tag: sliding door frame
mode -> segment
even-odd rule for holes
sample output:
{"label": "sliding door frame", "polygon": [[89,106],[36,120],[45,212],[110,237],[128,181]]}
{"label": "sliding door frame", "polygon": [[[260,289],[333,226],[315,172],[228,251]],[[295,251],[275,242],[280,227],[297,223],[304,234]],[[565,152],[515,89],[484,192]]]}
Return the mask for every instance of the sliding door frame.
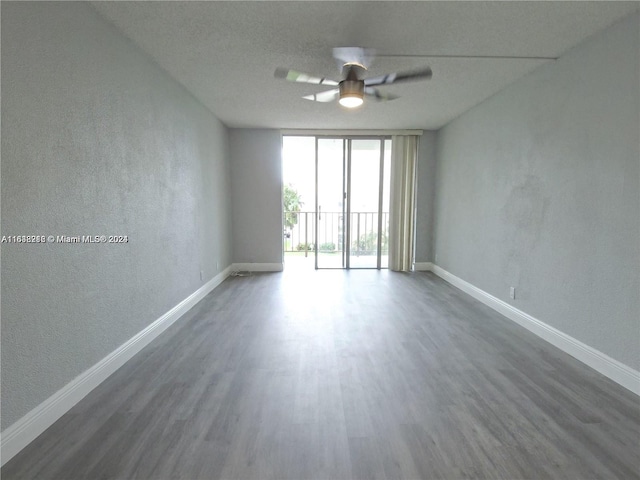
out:
{"label": "sliding door frame", "polygon": [[334,268],[318,267],[318,256],[319,252],[318,243],[319,230],[318,181],[319,159],[319,139],[343,140],[343,172],[342,179],[343,193],[342,212],[343,216],[342,225],[343,234],[342,239],[342,269],[351,269],[350,261],[351,251],[351,193],[352,187],[351,168],[352,140],[376,140],[380,142],[378,196],[378,230],[376,267],[364,267],[358,269],[381,269],[382,253],[382,219],[384,176],[384,152],[386,141],[391,141],[391,135],[352,135],[315,134],[306,136],[313,136],[315,140],[315,237],[314,241],[315,269],[336,269]]}

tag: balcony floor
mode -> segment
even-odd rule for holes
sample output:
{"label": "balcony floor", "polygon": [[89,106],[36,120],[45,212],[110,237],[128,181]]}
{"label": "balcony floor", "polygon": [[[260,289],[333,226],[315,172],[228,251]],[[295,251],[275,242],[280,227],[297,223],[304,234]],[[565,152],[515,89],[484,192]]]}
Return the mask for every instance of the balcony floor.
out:
{"label": "balcony floor", "polygon": [[[314,252],[309,252],[306,258],[303,252],[285,252],[284,259],[284,269],[314,269],[315,265]],[[343,268],[342,260],[342,256],[340,252],[330,253],[319,252],[319,268],[338,269]],[[352,255],[350,261],[350,268],[355,269],[376,269],[376,257],[371,255],[366,255],[358,256]],[[386,269],[388,265],[388,255],[382,255],[382,268]]]}

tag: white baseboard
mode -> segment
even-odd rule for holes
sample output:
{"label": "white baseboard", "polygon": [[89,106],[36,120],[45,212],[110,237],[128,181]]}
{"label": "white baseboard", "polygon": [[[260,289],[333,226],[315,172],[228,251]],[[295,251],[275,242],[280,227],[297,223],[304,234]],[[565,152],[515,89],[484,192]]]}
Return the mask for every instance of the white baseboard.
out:
{"label": "white baseboard", "polygon": [[228,267],[170,310],[97,363],[74,379],[2,432],[0,441],[1,465],[3,465],[37,437],[101,383],[176,321],[228,277],[232,267]]}
{"label": "white baseboard", "polygon": [[283,263],[234,263],[231,267],[231,271],[238,272],[278,272],[283,271]]}
{"label": "white baseboard", "polygon": [[414,265],[414,271],[432,271],[433,267],[433,263],[431,262],[415,262]]}
{"label": "white baseboard", "polygon": [[617,383],[640,396],[640,373],[628,366],[531,316],[465,281],[436,265],[432,265],[432,271],[441,278],[508,318],[565,352]]}

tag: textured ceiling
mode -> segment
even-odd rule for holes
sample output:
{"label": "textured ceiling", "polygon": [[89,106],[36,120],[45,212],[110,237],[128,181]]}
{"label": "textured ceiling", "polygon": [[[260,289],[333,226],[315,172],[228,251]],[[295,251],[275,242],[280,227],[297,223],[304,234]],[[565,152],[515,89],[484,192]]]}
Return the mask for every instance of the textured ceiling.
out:
{"label": "textured ceiling", "polygon": [[[98,11],[149,54],[228,126],[237,127],[360,129],[415,128],[436,129],[534,69],[559,56],[588,37],[637,9],[640,2],[359,2],[145,2],[92,2]],[[322,91],[327,87],[291,83],[273,78],[275,67],[286,67],[339,80],[339,71],[330,51],[337,46],[363,46],[375,48],[379,54],[369,72],[371,76],[427,65],[433,68],[433,80],[381,87],[402,98],[384,103],[367,102],[360,110],[348,111],[333,103],[324,104],[303,100],[301,96]],[[537,57],[528,59],[500,58],[442,58],[443,55],[478,56]]]}

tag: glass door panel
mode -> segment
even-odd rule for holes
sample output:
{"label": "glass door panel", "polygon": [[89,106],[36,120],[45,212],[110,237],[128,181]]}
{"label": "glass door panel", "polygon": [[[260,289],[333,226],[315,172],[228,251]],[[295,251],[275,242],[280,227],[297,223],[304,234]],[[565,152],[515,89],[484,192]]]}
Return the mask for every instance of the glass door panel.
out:
{"label": "glass door panel", "polygon": [[388,268],[388,255],[389,221],[390,199],[390,174],[391,152],[391,146],[392,142],[389,138],[384,140],[383,165],[382,192],[382,201],[380,210],[381,220],[381,249],[380,253],[381,257],[381,268]]}
{"label": "glass door panel", "polygon": [[316,190],[316,242],[314,248],[316,252],[316,268],[346,268],[345,233],[345,202],[346,140],[342,139],[317,138],[316,177],[317,181]]}
{"label": "glass door panel", "polygon": [[316,182],[315,243],[311,247],[315,252],[316,268],[388,268],[388,241],[391,139],[382,138],[316,138]]}
{"label": "glass door panel", "polygon": [[350,245],[349,268],[378,268],[379,238],[379,223],[381,219],[379,213],[380,202],[381,150],[382,143],[380,139],[351,139],[350,144],[350,167],[349,176],[350,184],[349,219]]}

